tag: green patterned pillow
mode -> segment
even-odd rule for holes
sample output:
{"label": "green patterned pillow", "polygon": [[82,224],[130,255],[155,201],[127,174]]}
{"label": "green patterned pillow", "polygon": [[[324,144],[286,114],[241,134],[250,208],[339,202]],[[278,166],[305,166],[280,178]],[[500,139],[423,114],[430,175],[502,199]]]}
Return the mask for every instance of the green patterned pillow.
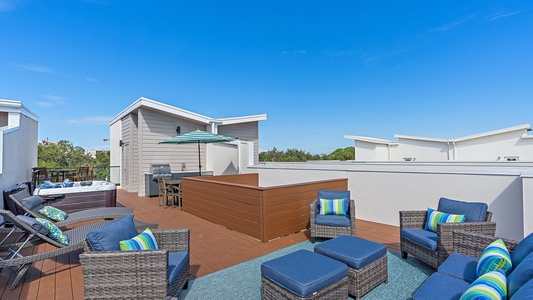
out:
{"label": "green patterned pillow", "polygon": [[496,271],[492,271],[485,274],[476,279],[463,294],[459,300],[475,300],[479,299],[490,300],[498,300],[507,299],[507,282],[506,275],[500,270]]}
{"label": "green patterned pillow", "polygon": [[124,251],[137,250],[153,250],[158,249],[157,243],[153,234],[149,228],[146,228],[142,233],[132,238],[132,239],[120,241],[120,249]]}
{"label": "green patterned pillow", "polygon": [[50,221],[42,218],[36,218],[36,220],[42,224],[49,231],[48,236],[57,242],[64,245],[68,245],[69,241],[65,234],[54,224]]}
{"label": "green patterned pillow", "polygon": [[319,198],[319,208],[320,206],[319,213],[321,215],[341,215],[345,216],[347,213],[347,200],[346,198],[338,199],[325,199]]}
{"label": "green patterned pillow", "polygon": [[43,208],[39,210],[39,213],[53,220],[60,221],[62,221],[66,219],[68,215],[67,214],[67,213],[57,208],[50,206],[44,206]]}
{"label": "green patterned pillow", "polygon": [[430,231],[437,232],[437,224],[440,223],[457,223],[464,222],[465,218],[465,215],[458,215],[445,213],[434,210],[430,208],[428,208],[428,214],[425,226],[425,229]]}
{"label": "green patterned pillow", "polygon": [[508,275],[512,268],[512,264],[511,260],[510,255],[502,239],[498,239],[486,247],[479,258],[476,270],[478,277],[488,272],[498,270],[502,270]]}

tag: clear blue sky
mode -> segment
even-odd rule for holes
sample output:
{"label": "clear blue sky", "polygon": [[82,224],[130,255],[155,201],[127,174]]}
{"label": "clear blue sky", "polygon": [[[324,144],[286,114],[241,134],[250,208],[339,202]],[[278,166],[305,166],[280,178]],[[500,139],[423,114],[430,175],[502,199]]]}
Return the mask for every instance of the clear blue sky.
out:
{"label": "clear blue sky", "polygon": [[297,148],[314,153],[328,153],[339,147],[353,146],[353,141],[344,139],[344,135],[360,135],[394,140],[394,134],[449,138],[459,137],[533,122],[533,1],[352,1],[154,1],[72,0],[68,1],[0,0],[0,98],[19,100],[39,116],[39,139],[68,140],[87,149],[110,147],[102,139],[109,137],[109,120],[141,96],[215,118],[267,114],[269,120],[260,122],[260,150]]}

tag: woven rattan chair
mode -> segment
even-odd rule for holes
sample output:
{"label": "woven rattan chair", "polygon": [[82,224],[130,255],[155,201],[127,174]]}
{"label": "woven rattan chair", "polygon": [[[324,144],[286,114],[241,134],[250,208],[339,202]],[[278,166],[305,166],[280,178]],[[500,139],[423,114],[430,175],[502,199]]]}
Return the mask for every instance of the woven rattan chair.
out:
{"label": "woven rattan chair", "polygon": [[168,261],[170,252],[189,252],[190,229],[170,229],[166,230],[153,230],[159,249],[155,250],[133,251],[93,251],[89,243],[85,241],[85,252],[79,256],[83,271],[86,299],[107,299],[118,298],[141,299],[171,299],[176,298],[182,289],[188,287],[189,272],[189,259],[177,279],[172,282],[168,282]]}
{"label": "woven rattan chair", "polygon": [[[495,236],[496,227],[496,223],[491,222],[492,213],[485,208],[484,221],[468,221],[468,214],[466,222],[460,223],[438,223],[436,236],[437,240],[437,246],[436,250],[432,250],[418,242],[406,237],[404,233],[408,230],[414,229],[423,232],[426,223],[428,212],[427,210],[413,211],[399,211],[400,221],[400,249],[403,258],[407,258],[408,253],[415,257],[433,267],[438,268],[442,263],[453,251],[452,233],[456,230],[460,230],[475,233],[491,236]],[[446,210],[440,209],[441,205],[444,201],[448,202],[453,201],[462,205],[478,204],[441,198],[439,201],[439,211],[447,212]],[[459,211],[452,211],[447,213],[459,214]]]}
{"label": "woven rattan chair", "polygon": [[[350,226],[340,226],[326,225],[316,224],[316,217],[319,212],[318,202],[318,198],[310,204],[310,231],[311,241],[314,242],[316,237],[325,238],[332,238],[336,237],[340,235],[349,235],[354,236],[356,235],[355,210],[355,201],[350,198],[348,212],[347,216],[350,221]],[[333,192],[333,193],[342,192],[340,191],[319,191],[319,197],[321,197],[321,194],[328,195]],[[349,191],[341,191],[348,193],[349,196]]]}
{"label": "woven rattan chair", "polygon": [[[39,212],[44,206],[36,201],[35,206],[22,200],[26,199],[24,198],[32,197],[27,190],[23,190],[9,195],[10,201],[16,205],[18,209],[22,210],[24,214],[36,218],[43,218],[54,222],[56,226],[63,227],[87,221],[106,219],[117,219],[127,215],[133,215],[133,209],[126,207],[107,207],[90,209],[71,213],[69,213],[66,219],[62,221],[53,220],[44,215]],[[32,196],[36,198],[40,196]]]}
{"label": "woven rattan chair", "polygon": [[[0,233],[5,234],[5,238],[0,242],[0,269],[7,268],[14,272],[15,276],[9,288],[14,289],[22,278],[32,263],[45,259],[51,258],[83,248],[83,241],[89,232],[103,227],[112,221],[98,222],[63,231],[70,242],[66,245],[61,244],[24,222],[10,211],[0,210],[0,215],[4,221],[3,226],[10,226],[0,228]],[[21,254],[24,248],[45,243],[52,245],[57,248],[50,251],[25,256]]]}

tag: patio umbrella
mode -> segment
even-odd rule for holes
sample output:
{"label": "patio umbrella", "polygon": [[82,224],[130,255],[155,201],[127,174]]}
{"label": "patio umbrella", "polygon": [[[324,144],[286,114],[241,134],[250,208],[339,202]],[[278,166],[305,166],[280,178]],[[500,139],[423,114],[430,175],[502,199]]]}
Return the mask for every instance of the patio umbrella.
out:
{"label": "patio umbrella", "polygon": [[199,171],[201,177],[201,169],[200,146],[201,143],[208,144],[206,143],[228,142],[236,140],[235,138],[228,137],[221,135],[204,131],[198,130],[191,132],[173,137],[160,142],[158,144],[192,144],[196,143],[198,146]]}

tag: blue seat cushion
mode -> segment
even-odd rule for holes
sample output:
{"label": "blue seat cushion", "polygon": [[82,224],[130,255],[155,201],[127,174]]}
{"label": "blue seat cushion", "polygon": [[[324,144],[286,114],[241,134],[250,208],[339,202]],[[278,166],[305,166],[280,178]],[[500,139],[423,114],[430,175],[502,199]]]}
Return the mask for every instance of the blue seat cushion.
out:
{"label": "blue seat cushion", "polygon": [[521,287],[514,294],[510,299],[513,300],[533,300],[533,280],[530,280]]}
{"label": "blue seat cushion", "polygon": [[189,252],[169,252],[168,255],[168,272],[167,270],[168,280],[169,284],[173,283],[177,279],[184,269],[187,264],[189,264]]}
{"label": "blue seat cushion", "polygon": [[341,227],[347,227],[351,226],[350,218],[348,216],[336,215],[321,215],[317,214],[315,217],[315,224],[320,225],[332,226]]}
{"label": "blue seat cushion", "polygon": [[529,254],[533,252],[533,232],[526,237],[518,243],[514,250],[511,254],[511,259],[513,266],[516,266],[520,264],[522,260],[524,260]]}
{"label": "blue seat cushion", "polygon": [[128,240],[138,235],[133,219],[132,215],[126,215],[120,219],[112,222],[108,225],[102,228],[90,232],[87,236],[87,240],[95,252],[96,251],[120,251],[120,240]]}
{"label": "blue seat cushion", "polygon": [[369,265],[387,254],[386,246],[375,242],[347,235],[341,235],[325,242],[314,247],[315,252],[329,257],[347,264],[351,269],[361,269]]}
{"label": "blue seat cushion", "polygon": [[402,229],[400,232],[400,237],[405,238],[411,241],[431,250],[436,251],[437,249],[437,233],[430,231],[422,229]]}
{"label": "blue seat cushion", "polygon": [[[350,191],[348,190],[343,191],[331,190],[318,190],[318,199],[348,199],[345,203],[346,213],[349,217],[350,214]],[[320,211],[320,207],[318,204],[317,211],[318,212]]]}
{"label": "blue seat cushion", "polygon": [[438,272],[456,277],[457,277],[471,283],[477,279],[477,274],[476,270],[478,261],[478,258],[473,257],[466,255],[457,253],[453,253],[438,267]]}
{"label": "blue seat cushion", "polygon": [[508,291],[508,295],[510,298],[527,282],[533,280],[533,253],[531,253],[518,265],[514,267],[513,271],[509,275],[507,278]]}
{"label": "blue seat cushion", "polygon": [[449,199],[442,197],[439,201],[438,207],[438,211],[447,213],[452,214],[465,214],[465,222],[480,222],[485,221],[488,208],[488,206],[486,203],[478,202],[467,202]]}
{"label": "blue seat cushion", "polygon": [[343,279],[348,276],[348,268],[345,264],[313,252],[305,250],[300,250],[284,256],[265,262],[261,266],[261,274],[281,287],[300,297],[307,297]]}
{"label": "blue seat cushion", "polygon": [[426,281],[415,293],[412,297],[412,299],[417,300],[429,300],[427,299],[436,300],[459,300],[464,291],[466,291],[470,285],[470,283],[459,278],[436,272],[431,275]]}

